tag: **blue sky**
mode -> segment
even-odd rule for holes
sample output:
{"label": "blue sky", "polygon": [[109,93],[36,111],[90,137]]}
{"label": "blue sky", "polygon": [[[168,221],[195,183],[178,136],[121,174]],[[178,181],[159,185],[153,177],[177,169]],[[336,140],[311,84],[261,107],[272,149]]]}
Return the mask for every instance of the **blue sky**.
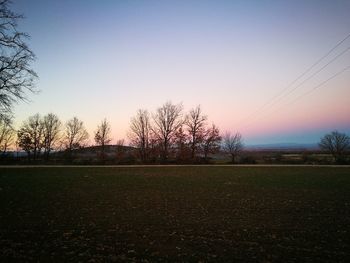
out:
{"label": "blue sky", "polygon": [[[316,91],[288,106],[289,102],[315,86],[346,66],[350,66],[350,52],[347,53],[279,103],[257,116],[255,112],[272,97],[285,88],[288,84],[350,32],[350,1],[77,1],[34,1],[16,0],[13,7],[16,11],[25,14],[26,18],[19,27],[31,35],[30,45],[38,59],[33,65],[40,77],[38,84],[39,94],[31,96],[31,103],[20,103],[15,110],[18,125],[31,114],[54,112],[64,121],[76,115],[83,120],[91,133],[104,117],[111,121],[114,140],[126,138],[129,121],[138,108],[148,108],[151,112],[168,100],[183,103],[186,111],[200,103],[210,122],[216,123],[222,131],[240,131],[248,144],[286,142],[316,142],[323,133],[335,129],[350,133],[350,75],[349,70]],[[332,56],[350,46],[349,39]],[[253,113],[254,119],[248,119]]]}

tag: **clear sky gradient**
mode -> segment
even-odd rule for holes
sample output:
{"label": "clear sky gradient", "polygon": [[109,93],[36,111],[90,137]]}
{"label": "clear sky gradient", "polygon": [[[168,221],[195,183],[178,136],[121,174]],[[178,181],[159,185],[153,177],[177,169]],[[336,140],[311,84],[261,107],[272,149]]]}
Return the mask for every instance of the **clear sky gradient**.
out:
{"label": "clear sky gradient", "polygon": [[[301,96],[350,64],[350,50],[278,103],[260,110],[262,106],[277,94],[342,39],[350,33],[350,1],[186,1],[95,1],[15,0],[12,8],[26,17],[19,27],[31,35],[30,45],[37,57],[34,67],[40,77],[38,84],[39,94],[30,96],[32,102],[16,105],[15,112],[17,125],[32,114],[54,112],[64,121],[76,116],[84,121],[90,133],[94,131],[98,123],[104,118],[111,122],[114,140],[126,138],[130,119],[139,107],[153,111],[167,100],[177,103],[182,102],[186,111],[200,103],[209,120],[219,126],[222,131],[241,131],[247,144],[288,142],[307,143],[317,142],[322,134],[334,129],[350,133],[350,69],[306,96]],[[338,54],[350,46],[349,38],[317,67],[316,71]]]}

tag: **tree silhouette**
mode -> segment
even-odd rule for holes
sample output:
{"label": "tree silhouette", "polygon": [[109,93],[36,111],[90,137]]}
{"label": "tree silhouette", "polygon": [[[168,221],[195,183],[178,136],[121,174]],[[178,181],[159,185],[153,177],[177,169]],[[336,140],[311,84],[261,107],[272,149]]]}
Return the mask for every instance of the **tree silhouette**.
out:
{"label": "tree silhouette", "polygon": [[208,156],[209,154],[213,154],[219,151],[220,147],[221,138],[219,128],[213,124],[212,125],[212,126],[205,130],[203,140],[202,146],[203,148],[204,157],[206,161],[208,160]]}
{"label": "tree silhouette", "polygon": [[321,149],[330,152],[334,158],[336,163],[340,163],[343,162],[347,151],[350,151],[350,137],[343,133],[341,133],[337,131],[334,131],[330,133],[321,138],[319,145]]}
{"label": "tree silhouette", "polygon": [[148,111],[139,109],[137,112],[136,116],[135,116],[131,118],[130,129],[128,136],[130,140],[130,144],[138,148],[141,161],[143,162],[147,161],[149,152],[149,144],[151,128],[150,125],[150,119]]}
{"label": "tree silhouette", "polygon": [[17,31],[18,26],[17,22],[24,17],[9,10],[9,0],[2,0],[0,3],[0,48],[1,52],[0,57],[0,119],[9,118],[12,112],[13,103],[19,100],[26,100],[26,91],[34,91],[34,81],[37,77],[35,71],[31,68],[31,64],[35,58],[34,53],[29,48],[25,41],[30,37],[25,33]]}
{"label": "tree silhouette", "polygon": [[176,132],[181,126],[183,123],[182,116],[182,112],[183,106],[180,104],[175,105],[170,102],[166,102],[162,107],[158,108],[156,112],[153,116],[154,124],[152,127],[152,130],[159,141],[162,151],[162,160],[165,161],[168,159],[169,149],[173,144]]}
{"label": "tree silhouette", "polygon": [[22,149],[28,153],[28,157],[30,157],[30,153],[34,153],[33,154],[34,161],[38,158],[41,152],[43,145],[44,131],[44,127],[43,122],[39,114],[34,114],[36,115],[31,116],[25,121],[23,123],[17,133],[18,144]]}
{"label": "tree silhouette", "polygon": [[44,130],[43,132],[44,140],[43,144],[45,157],[48,160],[51,151],[60,138],[61,126],[61,122],[58,117],[54,114],[50,113],[43,117],[43,126]]}
{"label": "tree silhouette", "polygon": [[15,136],[15,131],[12,126],[12,121],[8,119],[0,119],[0,154],[3,155],[12,144]]}
{"label": "tree silhouette", "polygon": [[101,146],[101,156],[104,161],[105,155],[105,146],[111,142],[111,138],[110,136],[111,130],[110,125],[105,118],[98,127],[95,133],[95,137],[94,137],[96,145]]}
{"label": "tree silhouette", "polygon": [[191,158],[195,160],[196,154],[204,138],[205,134],[205,129],[207,118],[207,116],[203,115],[201,109],[200,105],[199,105],[195,108],[190,110],[189,114],[186,117],[185,123],[187,127],[187,130],[189,134],[191,153]]}
{"label": "tree silhouette", "polygon": [[231,162],[234,163],[236,158],[242,151],[244,146],[243,147],[243,142],[242,135],[239,133],[231,134],[230,132],[226,132],[223,138],[223,148],[226,153],[231,155]]}
{"label": "tree silhouette", "polygon": [[88,133],[85,128],[84,125],[83,121],[81,121],[76,117],[74,117],[65,124],[65,131],[63,139],[64,144],[67,151],[70,152],[73,150],[78,149],[84,146],[85,146],[86,143],[89,137]]}

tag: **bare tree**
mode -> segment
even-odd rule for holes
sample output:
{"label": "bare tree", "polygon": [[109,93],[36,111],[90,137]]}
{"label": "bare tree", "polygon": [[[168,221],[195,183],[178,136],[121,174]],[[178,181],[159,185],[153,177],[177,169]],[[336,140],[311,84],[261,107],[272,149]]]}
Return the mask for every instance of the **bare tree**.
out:
{"label": "bare tree", "polygon": [[153,132],[158,139],[160,143],[162,151],[162,158],[165,162],[168,158],[169,149],[172,145],[175,135],[176,131],[180,128],[183,123],[182,116],[182,112],[183,106],[180,104],[175,105],[170,102],[166,102],[162,107],[158,108],[156,112],[153,116],[154,124],[152,127]]}
{"label": "bare tree", "polygon": [[75,149],[78,149],[84,146],[85,146],[86,143],[89,137],[88,133],[85,128],[84,125],[83,121],[81,121],[76,117],[74,117],[65,124],[65,131],[64,138],[63,138],[66,150],[70,152]]}
{"label": "bare tree", "polygon": [[5,154],[8,149],[12,145],[14,140],[15,132],[12,126],[12,121],[8,119],[0,119],[0,151],[1,155]]}
{"label": "bare tree", "polygon": [[191,157],[193,160],[196,156],[196,153],[204,138],[205,134],[205,129],[207,118],[207,116],[203,115],[201,109],[200,105],[199,105],[195,108],[190,110],[190,111],[186,118],[185,123],[187,127],[187,130],[189,134],[191,151]]}
{"label": "bare tree", "polygon": [[43,117],[43,125],[44,131],[43,129],[44,143],[43,141],[44,153],[47,160],[48,160],[51,151],[56,145],[60,138],[61,126],[61,122],[58,117],[58,116],[52,113],[50,113]]}
{"label": "bare tree", "polygon": [[32,151],[34,160],[36,160],[39,156],[43,147],[44,129],[43,121],[39,114],[34,114],[36,115],[31,116],[25,121],[23,123],[17,133],[18,143],[19,146],[28,153],[28,158],[29,156]]}
{"label": "bare tree", "polygon": [[158,136],[155,133],[151,127],[151,130],[149,136],[149,151],[148,158],[152,161],[154,162],[158,160],[156,159],[160,159],[161,155],[161,141],[160,141]]}
{"label": "bare tree", "polygon": [[101,123],[100,126],[99,124],[95,133],[95,137],[94,137],[96,145],[101,146],[101,154],[103,160],[105,156],[105,146],[109,144],[111,141],[112,140],[110,136],[111,130],[110,125],[107,121],[105,118]]}
{"label": "bare tree", "polygon": [[175,137],[176,153],[176,155],[177,161],[182,162],[184,162],[191,158],[191,151],[188,145],[188,134],[186,134],[182,126],[176,131]]}
{"label": "bare tree", "polygon": [[30,37],[25,33],[19,32],[18,29],[17,22],[24,17],[13,12],[9,9],[10,0],[1,0],[0,3],[0,81],[0,119],[8,118],[9,115],[11,115],[13,103],[19,100],[24,100],[26,97],[25,91],[34,91],[34,81],[37,77],[35,71],[31,68],[31,64],[35,58],[34,53],[29,48],[25,41]]}
{"label": "bare tree", "polygon": [[220,150],[220,143],[222,138],[221,138],[219,129],[218,128],[218,127],[213,124],[212,125],[212,126],[205,130],[204,135],[202,146],[205,160],[207,161],[209,153],[210,154],[214,154]]}
{"label": "bare tree", "polygon": [[334,131],[330,133],[321,138],[319,145],[321,149],[330,152],[334,158],[337,163],[341,163],[344,159],[347,151],[350,151],[350,137],[343,133],[341,133],[337,131]]}
{"label": "bare tree", "polygon": [[[30,156],[33,149],[33,142],[30,133],[28,132],[24,129],[21,129],[17,131],[17,140],[16,145],[20,148],[27,153],[28,158],[30,161]],[[18,148],[17,151],[18,153]]]}
{"label": "bare tree", "polygon": [[226,153],[230,155],[231,155],[231,159],[232,163],[235,163],[235,160],[237,156],[241,153],[244,147],[243,142],[242,135],[239,133],[231,134],[230,132],[226,132],[223,138],[223,148]]}
{"label": "bare tree", "polygon": [[137,112],[136,116],[131,118],[130,129],[130,131],[128,135],[130,142],[131,146],[134,146],[138,148],[141,161],[144,162],[148,159],[149,148],[150,130],[150,119],[148,111],[146,110],[139,109]]}

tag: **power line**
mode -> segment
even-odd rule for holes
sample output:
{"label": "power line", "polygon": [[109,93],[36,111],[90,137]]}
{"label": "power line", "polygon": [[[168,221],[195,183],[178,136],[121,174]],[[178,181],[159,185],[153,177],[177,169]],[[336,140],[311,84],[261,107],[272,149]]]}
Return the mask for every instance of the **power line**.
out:
{"label": "power line", "polygon": [[290,90],[289,91],[274,102],[270,105],[273,106],[277,103],[282,99],[290,94],[300,87],[324,69],[329,65],[335,61],[340,57],[350,50],[350,46],[344,50],[331,60],[318,70],[315,72],[310,76],[292,89]]}
{"label": "power line", "polygon": [[325,85],[325,84],[338,76],[344,73],[345,71],[350,70],[350,66],[343,68],[342,70],[333,75],[329,78],[318,85],[309,90],[296,98],[285,106],[288,106],[295,103],[297,101],[303,97],[308,95]]}
{"label": "power line", "polygon": [[[330,81],[342,74],[348,70],[350,70],[350,66],[348,66],[346,67],[334,74],[330,77],[324,81],[315,86],[311,89],[299,96],[285,105],[283,105],[274,111],[262,117],[265,118],[269,115],[279,111],[280,110],[285,107],[293,104],[297,101],[310,94],[316,90],[320,88],[326,84]],[[250,126],[249,124],[245,126],[244,127]]]}
{"label": "power line", "polygon": [[[241,123],[250,119],[256,115],[257,113],[261,113],[262,111],[263,110],[277,99],[284,96],[282,95],[291,88],[294,84],[308,73],[322,61],[327,57],[336,49],[348,39],[350,38],[350,32],[347,36],[340,41],[335,44],[337,45],[334,46],[319,59],[314,63],[295,79],[285,87],[285,88],[270,99],[264,104],[250,115],[244,120],[239,123]],[[344,53],[348,51],[350,47],[349,48],[345,50],[334,59],[327,63],[327,65],[322,68],[318,72],[314,74],[309,78],[305,81],[302,82],[304,83],[322,70],[334,61]],[[294,91],[296,88],[292,90]],[[287,95],[291,93],[289,91],[289,93]]]}

